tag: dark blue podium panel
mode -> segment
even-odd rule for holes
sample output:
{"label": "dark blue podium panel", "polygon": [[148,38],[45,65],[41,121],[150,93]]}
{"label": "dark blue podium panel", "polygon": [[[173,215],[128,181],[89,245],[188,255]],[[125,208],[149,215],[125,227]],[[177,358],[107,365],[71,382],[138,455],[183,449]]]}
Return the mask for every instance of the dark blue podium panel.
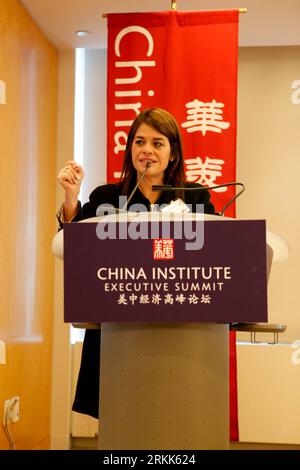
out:
{"label": "dark blue podium panel", "polygon": [[164,226],[164,222],[157,222],[155,227],[148,222],[140,222],[139,226],[130,226],[131,222],[121,222],[111,226],[107,225],[105,230],[96,223],[73,223],[64,225],[64,322],[80,323],[121,322],[217,322],[221,323],[244,322],[267,322],[266,233],[266,225],[264,220],[246,221],[205,221],[203,226],[195,226],[195,235],[204,236],[202,249],[186,248],[192,240],[187,240],[184,233],[179,237],[176,222],[169,223],[169,233]]}

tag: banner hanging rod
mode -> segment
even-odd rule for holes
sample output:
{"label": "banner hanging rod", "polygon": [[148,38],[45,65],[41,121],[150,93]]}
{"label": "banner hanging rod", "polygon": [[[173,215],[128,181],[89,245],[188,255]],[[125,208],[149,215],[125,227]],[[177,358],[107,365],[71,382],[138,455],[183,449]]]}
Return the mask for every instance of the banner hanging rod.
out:
{"label": "banner hanging rod", "polygon": [[[238,8],[238,11],[240,14],[247,13],[247,8]],[[174,0],[172,1],[171,10],[174,11],[175,11],[177,7],[176,6],[176,1]],[[107,18],[108,14],[106,13],[102,14],[103,19],[104,18]],[[214,10],[217,11],[219,10]]]}

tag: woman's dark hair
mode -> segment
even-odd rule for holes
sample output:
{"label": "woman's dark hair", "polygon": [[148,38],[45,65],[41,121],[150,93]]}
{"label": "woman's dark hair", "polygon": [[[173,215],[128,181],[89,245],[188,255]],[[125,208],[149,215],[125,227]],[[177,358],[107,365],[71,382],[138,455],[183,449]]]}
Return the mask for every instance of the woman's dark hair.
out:
{"label": "woman's dark hair", "polygon": [[[176,187],[182,187],[184,184],[184,162],[181,136],[179,127],[175,119],[170,113],[163,109],[159,108],[150,108],[142,111],[133,122],[129,132],[126,146],[124,156],[123,166],[121,176],[122,194],[128,194],[130,189],[136,182],[137,174],[132,162],[132,158],[131,149],[134,138],[139,127],[143,124],[145,124],[151,127],[168,138],[170,144],[171,150],[172,161],[170,160],[164,174],[164,184],[169,184]],[[184,200],[184,191],[178,191],[176,195]]]}

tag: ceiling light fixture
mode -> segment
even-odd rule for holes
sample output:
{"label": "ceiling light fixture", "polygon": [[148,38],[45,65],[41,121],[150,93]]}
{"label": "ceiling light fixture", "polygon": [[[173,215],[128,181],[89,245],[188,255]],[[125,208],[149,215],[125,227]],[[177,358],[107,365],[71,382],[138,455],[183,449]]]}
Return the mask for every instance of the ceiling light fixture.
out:
{"label": "ceiling light fixture", "polygon": [[75,33],[77,36],[84,37],[88,35],[91,34],[91,31],[87,30],[79,30]]}

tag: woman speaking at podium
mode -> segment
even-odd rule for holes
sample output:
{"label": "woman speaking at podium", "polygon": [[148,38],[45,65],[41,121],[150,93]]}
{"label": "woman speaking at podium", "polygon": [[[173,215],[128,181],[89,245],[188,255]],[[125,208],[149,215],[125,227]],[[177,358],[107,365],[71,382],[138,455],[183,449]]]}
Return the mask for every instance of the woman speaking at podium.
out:
{"label": "woman speaking at podium", "polygon": [[[82,167],[74,161],[70,161],[59,171],[58,180],[65,191],[65,200],[57,215],[60,226],[65,222],[73,222],[96,216],[97,208],[102,204],[109,204],[119,209],[119,196],[127,197],[126,203],[123,207],[128,211],[133,204],[144,205],[146,211],[152,210],[153,205],[158,206],[167,204],[174,200],[179,198],[195,212],[197,204],[203,204],[205,213],[214,214],[214,207],[210,200],[210,192],[205,189],[190,191],[184,191],[184,189],[164,191],[153,191],[152,185],[169,185],[173,188],[203,187],[196,184],[187,184],[185,180],[182,141],[179,127],[174,117],[168,112],[160,108],[144,109],[135,119],[129,131],[125,152],[120,182],[116,184],[108,184],[98,187],[90,194],[89,201],[82,206],[78,198],[81,184],[84,174]],[[101,330],[90,329],[85,332],[81,363],[72,410],[98,418],[99,409],[99,374],[100,344]]]}

